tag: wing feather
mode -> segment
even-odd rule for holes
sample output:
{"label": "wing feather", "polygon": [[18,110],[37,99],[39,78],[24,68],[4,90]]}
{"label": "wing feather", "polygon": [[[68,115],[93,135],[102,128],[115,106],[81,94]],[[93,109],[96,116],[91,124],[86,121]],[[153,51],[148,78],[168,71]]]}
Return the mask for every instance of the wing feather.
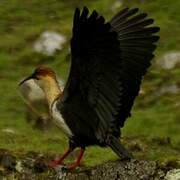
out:
{"label": "wing feather", "polygon": [[[125,8],[112,18],[110,22],[105,22],[104,17],[99,15],[95,10],[89,16],[89,11],[85,6],[81,13],[78,7],[75,11],[73,25],[73,35],[71,41],[72,60],[70,74],[64,92],[64,101],[71,103],[71,97],[80,96],[82,100],[88,104],[89,109],[96,114],[96,127],[94,127],[97,138],[102,142],[106,137],[108,132],[110,131],[118,136],[119,128],[123,126],[126,119],[130,115],[130,111],[135,98],[138,94],[142,78],[150,65],[150,61],[153,57],[153,51],[157,48],[154,43],[158,41],[159,37],[154,35],[160,29],[157,27],[148,27],[153,23],[154,19],[146,19],[147,15],[146,13],[138,13],[138,8],[128,9],[130,8]],[[88,125],[88,119],[86,123]]]}
{"label": "wing feather", "polygon": [[129,16],[124,19],[124,15],[116,15],[116,22],[113,18],[110,22],[113,28],[118,34],[118,39],[120,43],[121,56],[122,60],[121,75],[122,87],[123,85],[125,93],[123,93],[121,97],[121,101],[124,102],[123,105],[119,111],[119,125],[122,126],[124,125],[124,122],[129,115],[130,117],[130,111],[133,104],[135,98],[138,94],[140,86],[142,79],[146,72],[148,67],[151,65],[150,60],[154,57],[153,52],[156,48],[156,45],[154,43],[158,41],[159,37],[153,34],[159,31],[159,27],[148,27],[155,21],[152,19],[146,19],[147,15],[146,13],[137,14],[138,11],[131,11],[132,17]]}

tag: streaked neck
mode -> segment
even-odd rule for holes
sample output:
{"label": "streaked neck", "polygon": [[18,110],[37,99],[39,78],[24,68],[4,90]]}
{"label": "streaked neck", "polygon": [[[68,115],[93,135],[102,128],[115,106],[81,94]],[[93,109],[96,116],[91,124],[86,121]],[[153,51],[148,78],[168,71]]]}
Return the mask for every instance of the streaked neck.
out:
{"label": "streaked neck", "polygon": [[56,80],[50,80],[52,81],[47,81],[44,87],[44,90],[46,98],[48,102],[49,108],[50,108],[52,104],[55,100],[56,99],[61,96],[62,92]]}

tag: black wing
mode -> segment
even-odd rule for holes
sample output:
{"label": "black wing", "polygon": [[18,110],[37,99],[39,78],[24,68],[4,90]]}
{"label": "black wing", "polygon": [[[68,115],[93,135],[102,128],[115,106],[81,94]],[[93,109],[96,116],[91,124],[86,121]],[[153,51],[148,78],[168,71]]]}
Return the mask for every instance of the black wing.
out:
{"label": "black wing", "polygon": [[138,13],[138,8],[130,9],[126,8],[121,11],[115,16],[114,16],[110,22],[113,30],[117,32],[120,44],[119,49],[120,47],[121,55],[122,65],[120,78],[123,85],[123,92],[121,96],[121,101],[122,105],[120,109],[118,117],[119,117],[119,121],[116,122],[122,127],[127,117],[130,116],[130,111],[132,107],[135,98],[138,94],[140,87],[141,81],[151,63],[150,62],[153,57],[154,57],[153,52],[156,48],[156,46],[154,43],[158,41],[159,37],[153,34],[159,31],[159,27],[148,27],[153,23],[154,19],[147,18],[147,13]]}
{"label": "black wing", "polygon": [[138,11],[135,9],[130,10],[126,9],[123,10],[110,21],[110,23],[106,23],[103,17],[98,15],[98,13],[94,10],[90,16],[88,10],[85,6],[81,14],[79,9],[76,9],[74,16],[73,35],[71,42],[72,60],[70,74],[64,91],[63,98],[64,102],[71,103],[71,99],[76,96],[80,96],[84,102],[87,102],[89,108],[95,113],[97,121],[96,134],[97,138],[101,140],[104,139],[109,131],[118,136],[119,130],[119,126],[123,126],[125,120],[129,114],[134,100],[138,93],[141,80],[153,56],[152,53],[155,48],[153,44],[158,39],[158,37],[151,35],[159,30],[153,27],[151,28],[146,28],[147,25],[152,24],[152,20],[150,19],[144,20],[146,14],[139,14],[135,17],[131,17]]}

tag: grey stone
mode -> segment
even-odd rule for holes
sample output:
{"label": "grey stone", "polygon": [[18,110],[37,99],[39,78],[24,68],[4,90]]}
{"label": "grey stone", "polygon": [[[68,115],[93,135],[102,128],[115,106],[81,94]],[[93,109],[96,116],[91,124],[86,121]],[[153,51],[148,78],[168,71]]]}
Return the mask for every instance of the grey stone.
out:
{"label": "grey stone", "polygon": [[180,180],[180,169],[175,169],[168,171],[165,177],[165,180]]}
{"label": "grey stone", "polygon": [[34,50],[37,52],[44,54],[48,56],[50,56],[54,55],[54,53],[58,50],[62,50],[63,46],[63,45],[66,41],[66,37],[63,35],[59,33],[51,31],[46,31],[42,33],[39,39],[35,42],[34,46]]}
{"label": "grey stone", "polygon": [[178,50],[177,52],[175,51],[173,52],[169,52],[163,55],[158,59],[157,60],[156,62],[157,66],[163,69],[171,69],[175,68],[177,64],[180,64],[180,53]]}

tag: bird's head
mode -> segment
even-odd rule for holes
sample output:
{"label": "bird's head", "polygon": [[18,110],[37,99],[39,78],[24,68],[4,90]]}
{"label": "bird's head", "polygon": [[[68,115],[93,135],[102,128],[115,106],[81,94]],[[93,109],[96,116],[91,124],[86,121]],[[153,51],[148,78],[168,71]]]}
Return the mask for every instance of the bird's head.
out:
{"label": "bird's head", "polygon": [[54,82],[58,81],[56,79],[56,75],[54,71],[50,68],[45,66],[40,66],[36,68],[32,74],[19,83],[19,85],[20,85],[31,79],[33,79],[37,84],[37,86],[38,84],[40,88],[44,89],[47,84],[49,84],[54,81]]}
{"label": "bird's head", "polygon": [[31,79],[33,79],[40,88],[44,91],[45,95],[50,107],[51,107],[52,102],[61,94],[61,90],[57,81],[55,72],[50,68],[48,67],[43,66],[39,66],[39,67],[35,69],[35,70],[31,75],[26,78],[21,82],[18,84],[20,85]]}

